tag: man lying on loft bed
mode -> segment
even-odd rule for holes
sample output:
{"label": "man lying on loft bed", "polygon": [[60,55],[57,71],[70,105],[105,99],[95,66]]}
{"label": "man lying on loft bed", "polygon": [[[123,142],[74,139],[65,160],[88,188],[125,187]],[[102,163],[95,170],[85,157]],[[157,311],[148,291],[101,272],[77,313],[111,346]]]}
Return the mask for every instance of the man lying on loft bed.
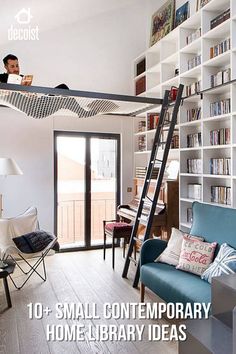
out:
{"label": "man lying on loft bed", "polygon": [[[33,95],[29,94],[27,95],[23,94],[20,96],[18,92],[14,91],[3,93],[2,97],[6,99],[6,102],[10,103],[14,102],[15,107],[21,110],[22,106],[24,106],[26,115],[36,118],[43,118],[56,112],[60,109],[67,109],[78,115],[78,117],[91,117],[96,115],[101,112],[104,112],[105,107],[107,111],[118,108],[118,107],[115,103],[104,100],[95,100],[82,107],[74,97],[68,97],[56,96],[52,94],[46,95]],[[0,83],[10,83],[19,84],[25,86],[31,86],[33,75],[25,75],[20,74],[20,67],[18,59],[15,55],[9,54],[2,60],[7,73],[0,74]],[[68,89],[70,88],[64,83],[54,87],[58,89]]]}
{"label": "man lying on loft bed", "polygon": [[[6,70],[6,73],[4,73],[0,74],[0,83],[8,83],[9,77],[9,75],[14,75],[21,76],[22,80],[21,81],[21,85],[28,86],[30,86],[32,82],[32,75],[28,75],[24,76],[25,75],[20,74],[20,67],[18,59],[15,55],[11,54],[8,54],[7,56],[3,58],[3,63]],[[55,88],[68,89],[70,88],[65,84],[64,83],[55,87]],[[31,76],[31,80],[26,80],[27,76]]]}

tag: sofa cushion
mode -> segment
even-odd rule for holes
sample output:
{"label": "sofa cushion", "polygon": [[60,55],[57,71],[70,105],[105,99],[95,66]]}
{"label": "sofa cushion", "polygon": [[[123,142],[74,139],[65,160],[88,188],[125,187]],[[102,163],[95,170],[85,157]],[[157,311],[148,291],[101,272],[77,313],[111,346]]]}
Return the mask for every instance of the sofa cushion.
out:
{"label": "sofa cushion", "polygon": [[199,276],[177,270],[176,268],[170,265],[163,263],[153,263],[155,262],[142,265],[140,275],[142,283],[167,302],[181,302],[185,304],[188,302],[192,303],[196,302],[211,303],[211,288],[209,283],[203,281]]}
{"label": "sofa cushion", "polygon": [[181,252],[179,260],[179,263],[176,268],[181,270],[195,274],[200,275],[208,268],[213,259],[217,243],[215,242],[211,243],[200,241],[196,239],[184,236],[182,246]]}
{"label": "sofa cushion", "polygon": [[[172,228],[172,232],[166,248],[160,256],[155,259],[155,262],[163,262],[172,265],[177,266],[178,264],[182,246],[183,238],[184,235],[190,237],[195,238],[197,237],[193,236],[190,236],[183,232],[175,228]],[[203,240],[202,236],[201,238],[196,238],[198,239]]]}
{"label": "sofa cushion", "polygon": [[212,279],[212,277],[216,277],[222,275],[227,275],[231,274],[236,273],[236,250],[225,243],[221,245],[221,246],[218,254],[214,261],[206,271],[202,274],[201,278],[211,283]]}

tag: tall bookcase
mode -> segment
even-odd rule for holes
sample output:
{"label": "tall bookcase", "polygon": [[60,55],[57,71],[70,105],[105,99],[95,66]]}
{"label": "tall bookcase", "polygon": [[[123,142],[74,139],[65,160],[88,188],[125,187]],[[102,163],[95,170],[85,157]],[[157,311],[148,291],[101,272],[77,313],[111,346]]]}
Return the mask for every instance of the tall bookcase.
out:
{"label": "tall bookcase", "polygon": [[[210,2],[197,12],[191,14],[189,18],[165,37],[141,54],[134,62],[134,92],[138,86],[139,95],[149,97],[163,97],[164,91],[181,83],[185,85],[185,98],[179,112],[179,118],[177,127],[179,136],[179,149],[171,149],[169,159],[179,159],[180,163],[179,183],[180,187],[180,228],[187,232],[191,226],[191,205],[194,200],[236,208],[236,82],[230,82],[236,79],[236,0],[210,0]],[[148,116],[135,120],[135,131],[134,144],[135,148],[134,159],[135,168],[147,164],[150,148],[154,131],[147,131]],[[141,66],[141,72],[136,69],[140,62],[145,62]],[[140,140],[144,140],[143,146],[140,151]],[[226,12],[230,8],[230,16]],[[195,88],[198,93],[194,94]],[[144,130],[138,133],[139,129]]]}

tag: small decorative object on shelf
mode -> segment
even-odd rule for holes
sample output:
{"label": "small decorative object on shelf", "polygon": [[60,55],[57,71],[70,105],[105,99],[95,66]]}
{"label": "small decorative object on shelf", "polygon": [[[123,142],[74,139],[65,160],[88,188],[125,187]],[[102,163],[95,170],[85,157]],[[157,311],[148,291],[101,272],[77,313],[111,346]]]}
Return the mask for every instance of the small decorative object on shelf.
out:
{"label": "small decorative object on shelf", "polygon": [[210,174],[215,175],[231,175],[231,158],[210,158]]}
{"label": "small decorative object on shelf", "polygon": [[188,45],[190,44],[197,39],[201,37],[201,28],[198,28],[197,30],[186,37],[186,44]]}
{"label": "small decorative object on shelf", "polygon": [[177,134],[173,135],[171,143],[171,149],[178,149],[179,147],[179,136],[180,135]]}
{"label": "small decorative object on shelf", "polygon": [[189,60],[188,61],[188,70],[193,69],[195,67],[196,67],[201,64],[201,56],[200,54],[196,56]]}
{"label": "small decorative object on shelf", "polygon": [[189,122],[201,119],[201,107],[197,107],[197,108],[188,109],[187,112],[187,122]]}
{"label": "small decorative object on shelf", "polygon": [[187,159],[187,173],[194,174],[201,174],[202,172],[202,160],[200,159]]}
{"label": "small decorative object on shelf", "polygon": [[211,202],[221,204],[231,205],[231,187],[221,186],[211,186]]}
{"label": "small decorative object on shelf", "polygon": [[187,222],[191,224],[192,224],[193,218],[192,208],[187,208]]}
{"label": "small decorative object on shelf", "polygon": [[187,135],[187,147],[189,148],[196,147],[200,147],[202,145],[201,136],[201,132],[196,133]]}
{"label": "small decorative object on shelf", "polygon": [[198,184],[194,183],[189,183],[188,186],[188,198],[196,200],[201,200],[201,191],[202,185],[197,183]]}
{"label": "small decorative object on shelf", "polygon": [[222,13],[212,20],[211,20],[210,24],[210,28],[212,29],[216,27],[222,23],[230,18],[230,9],[228,9]]}
{"label": "small decorative object on shelf", "polygon": [[190,11],[189,10],[189,1],[186,2],[186,3],[181,6],[181,7],[176,10],[175,19],[175,27],[177,27],[186,20],[189,16]]}
{"label": "small decorative object on shelf", "polygon": [[220,128],[222,129],[214,130],[210,131],[210,144],[213,145],[225,145],[230,144],[231,137],[230,136],[230,128]]}
{"label": "small decorative object on shelf", "polygon": [[210,48],[210,59],[211,59],[230,50],[231,42],[230,43],[230,38],[228,38],[218,44],[211,47]]}
{"label": "small decorative object on shelf", "polygon": [[227,114],[230,113],[231,109],[231,102],[230,98],[228,99],[224,99],[220,101],[214,102],[210,104],[210,116],[213,117],[219,115]]}
{"label": "small decorative object on shelf", "polygon": [[175,4],[174,0],[168,0],[165,4],[154,13],[152,17],[151,30],[150,43],[150,47],[156,43],[158,41],[169,33],[173,29],[174,19],[174,12]]}

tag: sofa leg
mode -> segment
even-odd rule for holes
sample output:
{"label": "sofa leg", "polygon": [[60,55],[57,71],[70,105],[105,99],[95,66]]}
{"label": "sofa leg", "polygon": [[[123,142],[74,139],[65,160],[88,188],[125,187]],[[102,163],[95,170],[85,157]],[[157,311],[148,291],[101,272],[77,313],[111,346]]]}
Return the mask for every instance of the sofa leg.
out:
{"label": "sofa leg", "polygon": [[141,302],[144,302],[145,292],[145,286],[142,282],[140,285],[140,294]]}

